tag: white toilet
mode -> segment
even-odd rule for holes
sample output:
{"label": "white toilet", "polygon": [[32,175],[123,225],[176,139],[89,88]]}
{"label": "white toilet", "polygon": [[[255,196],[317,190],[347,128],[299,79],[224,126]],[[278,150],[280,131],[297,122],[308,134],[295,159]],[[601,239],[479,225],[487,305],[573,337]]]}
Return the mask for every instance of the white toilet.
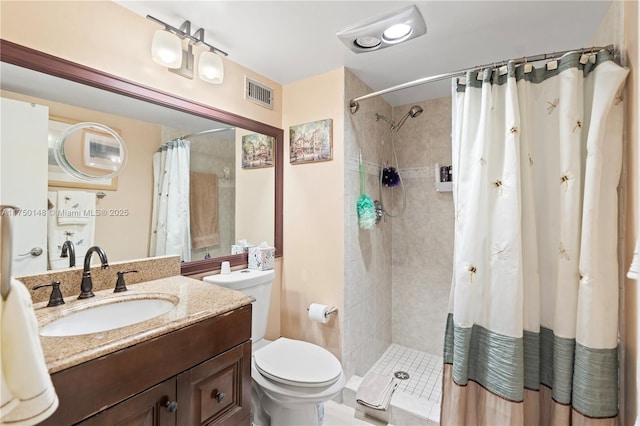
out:
{"label": "white toilet", "polygon": [[255,298],[252,308],[252,385],[253,424],[257,426],[281,426],[322,425],[324,414],[324,403],[334,397],[343,389],[346,380],[339,360],[331,353],[322,347],[306,342],[281,337],[272,342],[264,339],[269,308],[272,283],[275,274],[273,270],[261,271],[247,269],[226,274],[207,276],[203,281],[238,290]]}

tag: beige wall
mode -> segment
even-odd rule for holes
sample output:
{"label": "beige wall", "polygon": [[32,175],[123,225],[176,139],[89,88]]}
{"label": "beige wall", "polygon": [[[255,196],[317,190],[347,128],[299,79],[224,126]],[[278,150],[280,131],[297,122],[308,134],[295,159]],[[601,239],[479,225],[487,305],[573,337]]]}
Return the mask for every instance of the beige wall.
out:
{"label": "beige wall", "polygon": [[237,128],[236,134],[235,153],[236,162],[235,167],[236,184],[235,227],[235,241],[245,239],[251,244],[258,245],[264,242],[273,247],[274,242],[275,210],[275,176],[274,167],[242,169],[242,136],[254,133]]}
{"label": "beige wall", "polygon": [[[340,359],[341,353],[343,303],[344,263],[343,233],[344,229],[344,179],[343,174],[344,152],[344,68],[334,71],[288,85],[284,87],[283,125],[286,130],[290,126],[329,118],[333,119],[333,160],[324,162],[291,165],[287,153],[284,159],[284,251],[281,318],[282,336],[309,341],[327,348]],[[341,312],[327,324],[310,322],[307,315],[307,307],[314,302],[336,306]],[[289,146],[288,132],[285,130],[285,147]]]}

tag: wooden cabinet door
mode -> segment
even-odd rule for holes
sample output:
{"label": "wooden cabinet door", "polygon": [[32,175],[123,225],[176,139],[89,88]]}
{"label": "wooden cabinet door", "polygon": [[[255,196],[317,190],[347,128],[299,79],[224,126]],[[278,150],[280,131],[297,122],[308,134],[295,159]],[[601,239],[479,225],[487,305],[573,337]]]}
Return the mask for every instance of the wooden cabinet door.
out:
{"label": "wooden cabinet door", "polygon": [[176,410],[178,407],[176,403],[176,379],[174,377],[159,384],[112,407],[80,423],[83,426],[117,426],[176,426]]}
{"label": "wooden cabinet door", "polygon": [[245,418],[248,426],[251,402],[251,342],[245,342],[180,374],[177,379],[178,399],[181,408],[177,411],[177,419],[178,425],[221,425],[240,424]]}

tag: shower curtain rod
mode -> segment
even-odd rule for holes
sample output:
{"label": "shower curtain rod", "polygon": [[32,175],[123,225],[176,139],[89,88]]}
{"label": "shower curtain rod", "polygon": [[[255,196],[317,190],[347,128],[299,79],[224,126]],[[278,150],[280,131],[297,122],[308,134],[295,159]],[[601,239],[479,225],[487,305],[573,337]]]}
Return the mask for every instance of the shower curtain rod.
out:
{"label": "shower curtain rod", "polygon": [[351,99],[349,105],[352,114],[355,114],[359,108],[359,101],[396,91],[432,82],[438,81],[464,75],[469,71],[479,70],[489,67],[497,67],[505,65],[512,61],[518,64],[530,62],[535,62],[550,59],[554,59],[567,53],[571,52],[592,53],[597,51],[606,50],[610,52],[614,52],[614,45],[611,44],[604,47],[596,46],[585,48],[575,49],[556,52],[551,53],[547,53],[496,62],[461,70],[438,75],[421,78],[416,80],[404,83],[385,89],[381,90],[365,95]]}
{"label": "shower curtain rod", "polygon": [[185,139],[191,137],[198,136],[215,133],[236,129],[233,127],[228,127],[226,128],[222,128],[212,129],[194,133],[189,134],[181,136],[177,139]]}

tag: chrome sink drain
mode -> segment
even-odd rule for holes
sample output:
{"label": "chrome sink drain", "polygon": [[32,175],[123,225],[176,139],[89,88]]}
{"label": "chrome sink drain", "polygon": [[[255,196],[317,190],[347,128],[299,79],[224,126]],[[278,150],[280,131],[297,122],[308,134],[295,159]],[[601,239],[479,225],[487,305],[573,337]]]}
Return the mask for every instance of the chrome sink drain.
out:
{"label": "chrome sink drain", "polygon": [[407,372],[403,371],[398,371],[394,372],[394,374],[395,377],[401,380],[406,380],[410,378],[410,376]]}

